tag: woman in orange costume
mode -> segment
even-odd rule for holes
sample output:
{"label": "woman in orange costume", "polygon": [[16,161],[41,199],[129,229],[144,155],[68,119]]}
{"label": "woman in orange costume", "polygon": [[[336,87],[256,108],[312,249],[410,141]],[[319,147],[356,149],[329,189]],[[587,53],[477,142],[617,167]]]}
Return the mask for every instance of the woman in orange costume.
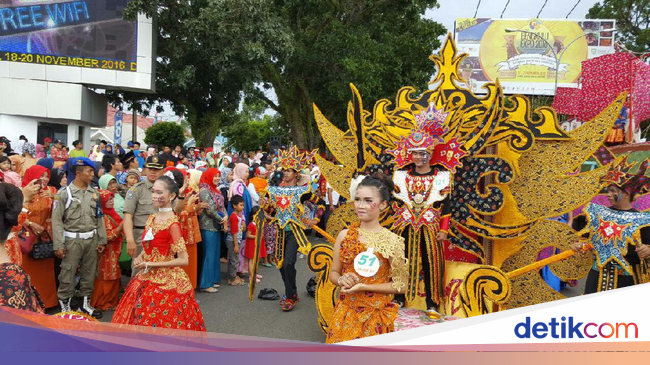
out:
{"label": "woman in orange costume", "polygon": [[98,255],[98,262],[97,277],[94,283],[94,288],[91,300],[91,305],[96,308],[105,311],[109,309],[116,308],[119,302],[119,295],[121,279],[121,271],[119,263],[124,237],[122,219],[114,208],[114,194],[106,190],[100,190],[100,196],[105,222],[107,237],[107,244],[103,252]]}
{"label": "woman in orange costume", "polygon": [[195,294],[188,276],[181,268],[189,263],[186,244],[182,236],[182,229],[171,203],[179,196],[179,186],[171,177],[163,176],[154,183],[152,190],[153,205],[160,210],[148,217],[143,236],[143,251],[134,261],[134,267],[140,270],[129,284],[112,319],[112,323],[147,326],[199,331],[206,331],[201,311],[195,299]]}
{"label": "woman in orange costume", "polygon": [[[51,241],[51,219],[53,200],[54,196],[57,192],[55,188],[47,186],[50,178],[50,170],[42,166],[34,165],[26,170],[22,182],[24,199],[23,210],[19,217],[19,223],[14,229],[14,233],[18,233],[23,225],[28,227],[44,241]],[[34,259],[29,255],[21,255],[17,237],[13,237],[5,245],[8,253],[14,263],[21,265],[26,272],[30,275],[32,284],[41,296],[46,308],[58,306],[55,275],[54,258],[40,259]]]}
{"label": "woman in orange costume", "polygon": [[393,294],[404,293],[408,272],[407,261],[404,257],[404,239],[381,226],[379,219],[380,212],[387,208],[393,188],[392,181],[381,174],[374,177],[359,177],[353,181],[351,191],[359,221],[340,233],[335,243],[333,263],[329,278],[331,283],[340,287],[339,300],[336,305],[326,341],[332,343],[347,341],[387,333],[394,331],[394,323],[398,313],[398,307],[393,301]]}
{"label": "woman in orange costume", "polygon": [[198,243],[201,242],[201,236],[198,218],[202,208],[198,195],[198,181],[202,173],[197,170],[189,170],[187,174],[182,170],[178,170],[185,175],[184,176],[186,182],[185,199],[186,204],[179,216],[179,220],[183,228],[183,237],[187,244],[187,249],[189,257],[189,265],[183,268],[191,280],[193,288],[196,289],[198,281]]}

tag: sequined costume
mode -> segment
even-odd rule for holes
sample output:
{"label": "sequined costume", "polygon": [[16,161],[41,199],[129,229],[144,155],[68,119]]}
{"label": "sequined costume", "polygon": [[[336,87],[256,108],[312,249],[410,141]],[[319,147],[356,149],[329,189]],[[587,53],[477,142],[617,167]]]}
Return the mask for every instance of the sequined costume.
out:
{"label": "sequined costume", "polygon": [[[150,267],[146,273],[144,269],[139,271],[129,284],[113,316],[112,323],[126,324],[198,331],[206,331],[202,313],[196,300],[193,288],[189,278],[181,267],[164,267],[154,268]],[[155,223],[156,213],[148,218],[144,232],[143,245],[145,262],[164,262],[173,260],[175,255],[186,251],[186,244],[181,235],[181,229],[177,216],[162,223]],[[146,236],[151,229],[154,239],[146,241]],[[173,239],[174,234],[179,239]]]}
{"label": "sequined costume", "polygon": [[[391,230],[406,239],[406,255],[409,260],[409,276],[406,293],[406,303],[415,301],[421,269],[424,275],[425,292],[427,307],[432,308],[441,304],[444,296],[444,273],[445,261],[443,244],[437,241],[436,236],[439,232],[447,232],[449,228],[450,212],[449,196],[452,183],[452,170],[460,164],[458,160],[465,155],[457,144],[455,138],[445,144],[442,135],[447,132],[444,123],[447,114],[437,109],[432,103],[427,110],[423,110],[415,116],[417,128],[408,136],[403,137],[397,144],[397,148],[387,152],[394,156],[396,167],[406,169],[394,171],[393,179],[396,189],[394,197],[402,203],[395,209],[394,220]],[[431,157],[428,164],[433,165],[429,172],[421,174],[416,172],[415,168],[409,168],[413,161],[413,151],[427,152]]]}
{"label": "sequined costume", "polygon": [[[398,306],[392,302],[393,294],[384,294],[365,291],[353,294],[339,294],[339,299],[334,310],[333,320],[327,334],[327,343],[335,343],[387,333],[394,332],[394,323],[398,315]],[[378,272],[372,277],[359,276],[363,284],[378,284],[392,282],[394,288],[399,289],[404,287],[407,276],[407,264],[404,258],[404,239],[386,229],[378,232],[365,231],[359,228],[359,223],[354,223],[348,230],[347,234],[341,243],[339,256],[342,264],[341,274],[355,273],[354,260],[357,255],[372,247],[380,262]],[[360,242],[359,236],[363,237],[367,243]]]}
{"label": "sequined costume", "polygon": [[[650,278],[648,274],[649,263],[647,259],[641,260],[635,249],[640,244],[650,245],[650,213],[641,213],[634,209],[626,210],[621,210],[592,203],[584,209],[585,215],[577,217],[574,221],[574,228],[589,233],[589,238],[596,258],[588,275],[585,287],[585,294],[615,289],[645,282]],[[648,160],[641,162],[638,169],[635,173],[631,173],[634,164],[628,164],[626,156],[620,162],[614,163],[607,174],[600,182],[616,186],[632,196],[637,193],[647,191],[650,186],[650,180],[644,175],[650,164]]]}

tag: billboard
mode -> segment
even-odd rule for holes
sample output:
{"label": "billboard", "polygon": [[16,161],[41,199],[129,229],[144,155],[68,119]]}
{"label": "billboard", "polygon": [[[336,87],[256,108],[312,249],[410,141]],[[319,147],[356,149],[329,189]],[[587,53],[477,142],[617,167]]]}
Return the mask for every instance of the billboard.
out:
{"label": "billboard", "polygon": [[76,1],[54,0],[0,0],[0,61],[4,61],[91,68],[137,72],[137,22],[128,22],[122,19],[122,11],[130,0],[80,0]]}
{"label": "billboard", "polygon": [[559,87],[577,87],[581,76],[581,61],[614,52],[615,33],[607,30],[615,28],[615,20],[566,20],[464,18],[456,20],[455,37],[459,51],[469,54],[460,65],[461,74],[475,93],[483,93],[482,85],[488,82],[500,81],[506,94],[515,94],[554,95],[556,79]]}

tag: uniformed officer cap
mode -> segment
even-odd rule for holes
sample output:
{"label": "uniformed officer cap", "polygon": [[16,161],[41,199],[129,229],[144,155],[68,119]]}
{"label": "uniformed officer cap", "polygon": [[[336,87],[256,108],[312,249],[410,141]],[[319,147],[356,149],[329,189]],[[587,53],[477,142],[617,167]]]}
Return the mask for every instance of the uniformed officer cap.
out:
{"label": "uniformed officer cap", "polygon": [[159,155],[155,155],[153,156],[149,156],[146,161],[145,166],[145,168],[155,169],[159,169],[159,170],[164,168],[166,164],[166,159]]}
{"label": "uniformed officer cap", "polygon": [[135,159],[135,155],[133,151],[130,151],[128,152],[122,156],[120,158],[121,163],[126,166],[127,165],[130,163]]}
{"label": "uniformed officer cap", "polygon": [[90,159],[86,157],[80,157],[73,159],[75,160],[73,164],[73,166],[87,166],[95,168],[95,166],[93,162]]}

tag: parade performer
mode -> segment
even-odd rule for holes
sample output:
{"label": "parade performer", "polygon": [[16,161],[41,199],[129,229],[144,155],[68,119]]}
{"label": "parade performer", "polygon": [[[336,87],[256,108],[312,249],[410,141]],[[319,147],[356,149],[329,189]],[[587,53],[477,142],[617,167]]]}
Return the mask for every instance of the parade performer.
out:
{"label": "parade performer", "polygon": [[152,214],[147,220],[142,240],[143,252],[134,259],[134,267],[140,270],[129,283],[112,319],[112,323],[201,331],[205,331],[205,324],[189,278],[180,266],[187,266],[189,261],[185,242],[182,236],[182,228],[172,206],[179,193],[179,186],[171,177],[163,176],[154,183],[152,191],[152,199],[154,207],[158,208],[158,213]]}
{"label": "parade performer", "polygon": [[119,214],[114,207],[115,194],[107,190],[100,190],[100,195],[106,228],[107,240],[107,245],[103,252],[98,256],[97,278],[95,279],[94,288],[91,301],[92,306],[103,311],[116,308],[119,301],[121,271],[119,263],[123,242],[123,221]]}
{"label": "parade performer", "polygon": [[445,264],[443,242],[447,240],[447,232],[449,228],[450,214],[449,196],[451,189],[452,175],[440,154],[433,154],[436,145],[445,145],[442,135],[447,131],[444,122],[447,115],[437,110],[432,103],[428,110],[424,110],[415,116],[416,128],[408,137],[402,137],[396,148],[387,152],[395,157],[395,167],[401,169],[394,172],[393,179],[397,192],[393,195],[403,204],[395,210],[392,230],[406,239],[406,255],[409,261],[409,276],[405,298],[401,296],[395,299],[403,305],[415,299],[417,291],[420,267],[423,271],[426,297],[427,314],[432,318],[439,318],[438,306],[442,304],[444,272]]}
{"label": "parade performer", "polygon": [[[299,300],[297,292],[295,265],[298,251],[306,255],[312,247],[303,231],[318,221],[313,219],[306,224],[302,222],[301,218],[304,212],[303,202],[311,197],[312,185],[298,186],[299,177],[299,171],[311,164],[315,151],[308,153],[302,153],[294,146],[291,150],[281,151],[278,166],[283,171],[283,183],[279,186],[267,186],[267,199],[261,199],[261,206],[268,211],[275,209],[275,214],[271,224],[277,223],[278,231],[275,252],[276,265],[280,270],[286,293],[280,303],[283,311],[291,311]],[[256,271],[260,253],[261,236],[264,232],[263,225],[268,223],[261,219],[262,215],[258,214],[257,226],[256,255],[257,260],[253,266]],[[255,280],[250,281],[251,289],[249,296],[254,290]],[[250,273],[251,277],[257,273]]]}
{"label": "parade performer", "polygon": [[398,315],[398,305],[393,302],[393,294],[404,293],[408,271],[407,262],[404,256],[404,238],[391,232],[380,224],[379,219],[380,213],[388,207],[394,185],[384,174],[371,177],[361,175],[352,181],[351,194],[354,199],[354,205],[359,221],[339,233],[334,249],[334,258],[329,277],[330,282],[340,288],[339,299],[334,310],[333,320],[327,335],[327,343],[334,343],[387,333],[394,331],[394,322]]}
{"label": "parade performer", "polygon": [[[590,234],[590,240],[596,259],[587,277],[584,294],[586,294],[630,286],[649,281],[648,271],[649,265],[647,260],[650,256],[650,213],[641,213],[632,207],[632,202],[637,194],[647,191],[650,187],[650,179],[644,175],[650,164],[650,160],[646,160],[640,163],[637,173],[631,173],[634,164],[628,164],[626,156],[618,163],[614,164],[602,181],[607,184],[607,198],[611,204],[610,208],[597,204],[591,203],[585,207],[585,215],[580,215],[574,219],[574,228],[581,230],[587,230]],[[586,243],[577,241],[572,247],[574,251],[581,252]]]}
{"label": "parade performer", "polygon": [[102,312],[91,307],[91,297],[93,290],[97,267],[97,253],[102,253],[107,243],[105,224],[101,207],[99,192],[90,186],[95,173],[94,164],[87,158],[76,158],[74,167],[75,177],[74,181],[56,195],[52,216],[53,246],[55,255],[62,260],[59,280],[58,297],[62,312],[72,311],[71,300],[75,294],[77,270],[80,266],[80,287],[77,292],[82,299],[82,303],[78,306],[78,310],[97,319],[102,318]]}

